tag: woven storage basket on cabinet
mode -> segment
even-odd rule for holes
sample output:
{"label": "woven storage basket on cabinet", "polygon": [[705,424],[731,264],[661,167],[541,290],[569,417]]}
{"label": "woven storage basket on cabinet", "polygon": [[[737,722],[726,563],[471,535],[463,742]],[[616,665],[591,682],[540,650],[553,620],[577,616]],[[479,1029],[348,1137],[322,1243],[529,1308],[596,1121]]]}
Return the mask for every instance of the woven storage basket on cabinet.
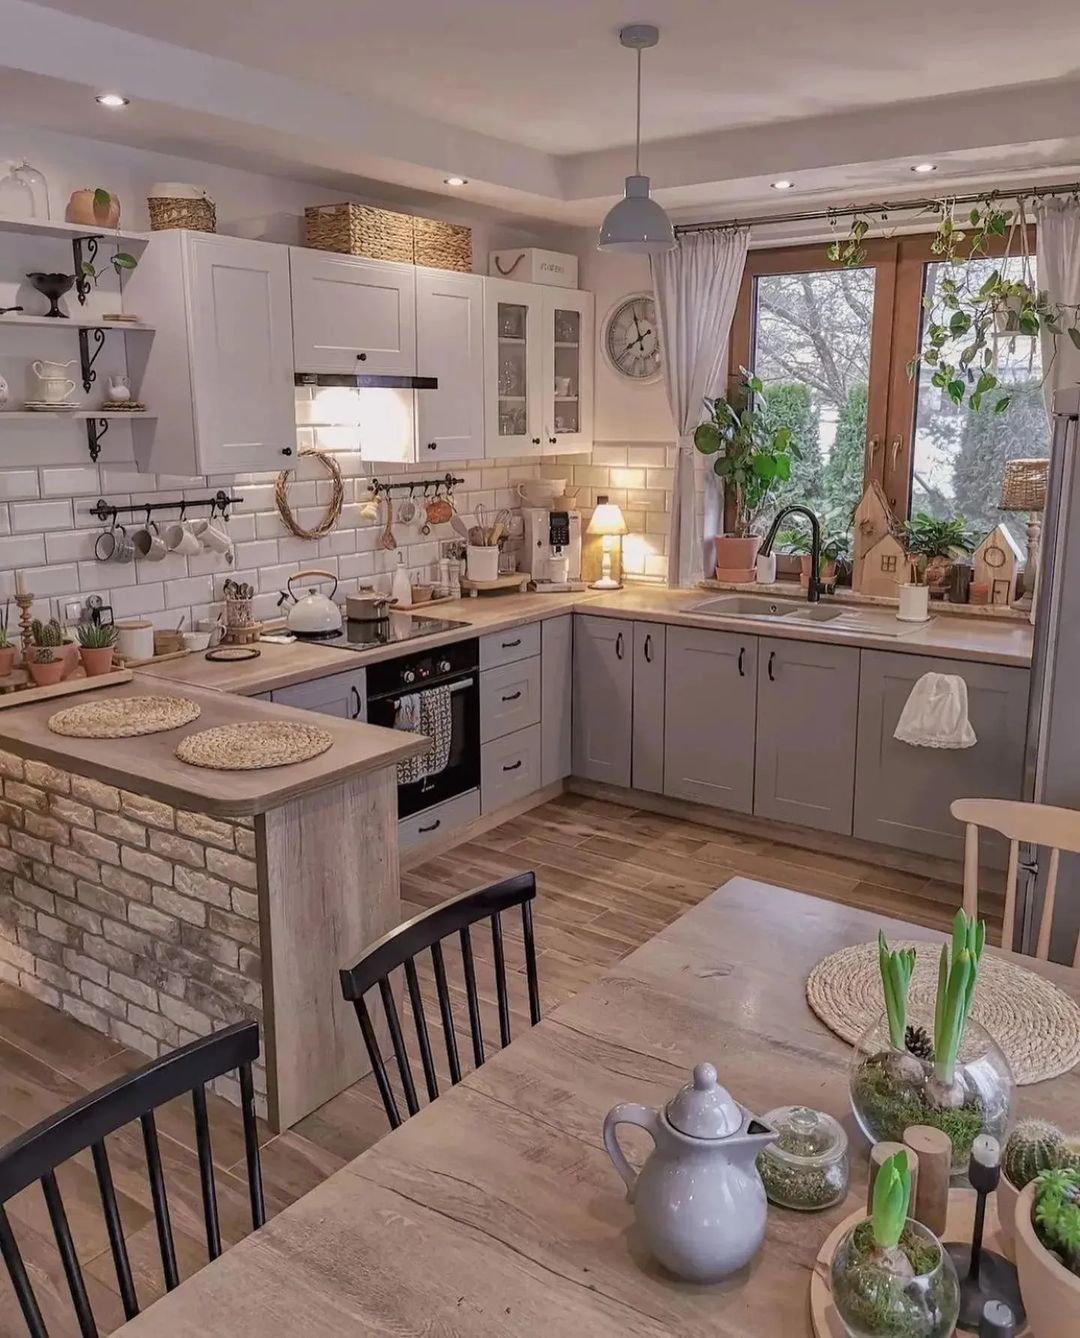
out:
{"label": "woven storage basket on cabinet", "polygon": [[185,198],[151,197],[147,200],[151,230],[188,229],[211,233],[216,232],[216,209],[213,201],[206,198]]}
{"label": "woven storage basket on cabinet", "polygon": [[371,206],[344,203],[335,205],[309,207],[305,209],[306,243],[309,247],[353,255],[469,272],[472,267],[471,232],[469,227],[420,218]]}

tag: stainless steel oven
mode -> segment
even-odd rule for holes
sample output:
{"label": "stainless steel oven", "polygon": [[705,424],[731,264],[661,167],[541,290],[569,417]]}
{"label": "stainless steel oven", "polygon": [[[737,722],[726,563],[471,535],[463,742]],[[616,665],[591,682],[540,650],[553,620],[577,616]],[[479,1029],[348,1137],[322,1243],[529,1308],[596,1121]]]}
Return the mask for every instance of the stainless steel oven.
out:
{"label": "stainless steel oven", "polygon": [[398,817],[404,818],[480,787],[479,663],[478,642],[474,637],[423,654],[411,655],[368,666],[368,723],[393,728],[400,698],[407,693],[419,693],[436,686],[448,685],[451,693],[451,742],[447,766],[436,774],[398,787]]}

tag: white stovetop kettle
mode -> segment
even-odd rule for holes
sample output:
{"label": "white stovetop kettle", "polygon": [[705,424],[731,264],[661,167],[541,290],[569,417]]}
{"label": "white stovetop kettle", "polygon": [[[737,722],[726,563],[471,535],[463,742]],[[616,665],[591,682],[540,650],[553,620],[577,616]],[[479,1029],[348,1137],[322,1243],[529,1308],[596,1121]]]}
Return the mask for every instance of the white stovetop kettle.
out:
{"label": "white stovetop kettle", "polygon": [[[340,607],[332,600],[338,585],[337,576],[326,570],[312,569],[297,572],[288,579],[286,591],[282,593],[282,602],[291,596],[293,603],[286,616],[286,625],[288,630],[301,636],[328,635],[341,631],[343,623]],[[320,578],[308,586],[306,594],[298,598],[292,588],[293,582],[311,578]],[[329,596],[319,591],[316,586],[323,581],[333,581],[333,589]]]}

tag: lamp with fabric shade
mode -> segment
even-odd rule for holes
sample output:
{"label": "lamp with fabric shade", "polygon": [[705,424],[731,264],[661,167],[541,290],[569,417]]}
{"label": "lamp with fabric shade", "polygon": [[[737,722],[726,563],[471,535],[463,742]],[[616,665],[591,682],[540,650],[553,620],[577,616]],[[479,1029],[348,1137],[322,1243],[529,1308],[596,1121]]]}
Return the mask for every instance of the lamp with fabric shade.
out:
{"label": "lamp with fabric shade", "polygon": [[616,538],[621,539],[628,531],[622,512],[618,505],[609,501],[606,495],[597,496],[597,502],[587,529],[588,534],[602,536],[603,549],[602,558],[602,572],[599,580],[590,584],[590,588],[605,590],[613,590],[621,588],[621,583],[612,578],[612,552]]}
{"label": "lamp with fabric shade", "polygon": [[1027,555],[1024,573],[1024,595],[1013,604],[1017,609],[1028,609],[1032,607],[1037,578],[1041,530],[1040,514],[1045,508],[1047,480],[1049,463],[1048,458],[1016,459],[1006,462],[999,508],[1005,511],[1027,512]]}

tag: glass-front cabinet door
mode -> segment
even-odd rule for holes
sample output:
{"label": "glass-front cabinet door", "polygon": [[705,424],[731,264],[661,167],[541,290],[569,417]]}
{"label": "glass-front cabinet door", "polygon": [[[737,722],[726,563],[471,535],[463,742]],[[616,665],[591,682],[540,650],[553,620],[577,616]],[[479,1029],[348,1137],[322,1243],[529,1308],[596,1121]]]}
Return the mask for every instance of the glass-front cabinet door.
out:
{"label": "glass-front cabinet door", "polygon": [[543,410],[542,369],[543,293],[536,285],[488,278],[485,283],[486,430],[486,456],[521,457],[540,454]]}
{"label": "glass-front cabinet door", "polygon": [[592,423],[594,299],[592,294],[573,290],[550,288],[545,291],[544,311],[545,389],[542,452],[547,455],[590,449],[592,445]]}

